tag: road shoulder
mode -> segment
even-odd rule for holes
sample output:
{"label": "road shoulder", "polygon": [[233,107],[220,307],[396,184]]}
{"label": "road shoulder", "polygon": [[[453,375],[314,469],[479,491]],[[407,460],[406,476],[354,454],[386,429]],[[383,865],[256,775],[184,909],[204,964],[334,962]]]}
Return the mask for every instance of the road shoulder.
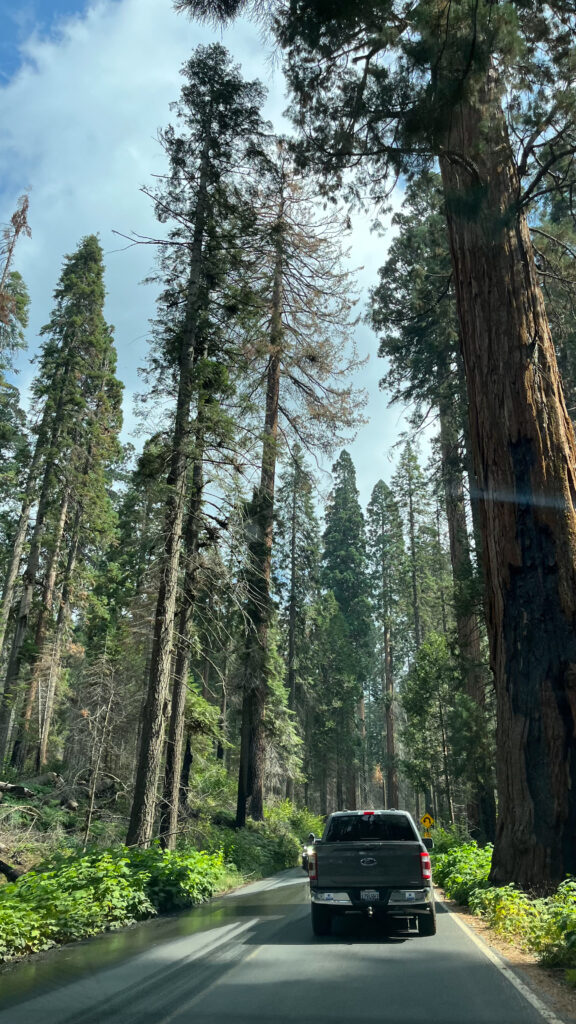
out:
{"label": "road shoulder", "polygon": [[527,952],[512,942],[508,942],[498,935],[479,917],[472,914],[468,907],[463,907],[448,899],[441,889],[436,892],[440,902],[449,913],[459,918],[485,945],[502,959],[507,967],[514,973],[523,984],[529,987],[539,999],[568,1024],[576,1024],[576,990],[565,981],[565,969],[545,967],[539,964],[535,956]]}

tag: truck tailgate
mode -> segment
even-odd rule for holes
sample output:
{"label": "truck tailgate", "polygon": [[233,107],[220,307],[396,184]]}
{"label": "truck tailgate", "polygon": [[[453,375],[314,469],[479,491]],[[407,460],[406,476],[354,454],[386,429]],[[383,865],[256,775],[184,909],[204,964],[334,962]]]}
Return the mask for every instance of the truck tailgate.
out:
{"label": "truck tailgate", "polygon": [[419,842],[379,842],[361,843],[351,842],[320,844],[316,847],[318,870],[317,886],[401,887],[406,888],[422,886],[421,849]]}

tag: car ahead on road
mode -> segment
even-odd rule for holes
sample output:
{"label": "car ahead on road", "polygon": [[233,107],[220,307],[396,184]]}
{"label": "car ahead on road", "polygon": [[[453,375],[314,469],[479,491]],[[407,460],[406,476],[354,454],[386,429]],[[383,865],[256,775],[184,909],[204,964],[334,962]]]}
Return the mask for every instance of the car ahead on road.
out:
{"label": "car ahead on road", "polygon": [[384,919],[411,918],[417,920],[419,935],[430,936],[436,933],[436,918],[429,852],[408,812],[397,810],[360,810],[334,813],[328,818],[322,839],[316,839],[308,860],[311,900],[312,925],[314,933],[321,936],[329,934],[334,916],[357,911]]}

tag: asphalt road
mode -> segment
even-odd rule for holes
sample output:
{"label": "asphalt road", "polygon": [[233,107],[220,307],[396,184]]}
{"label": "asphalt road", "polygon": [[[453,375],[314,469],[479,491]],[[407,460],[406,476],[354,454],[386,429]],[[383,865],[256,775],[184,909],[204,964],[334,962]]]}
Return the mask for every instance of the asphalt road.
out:
{"label": "asphalt road", "polygon": [[560,1024],[560,1018],[530,1002],[530,992],[523,993],[498,966],[498,957],[487,957],[478,941],[464,931],[454,916],[439,906],[437,936],[426,938],[403,934],[388,935],[373,923],[350,917],[338,922],[330,938],[315,938],[310,929],[307,883],[301,871],[295,869],[216,900],[191,912],[60,949],[0,973],[0,1024],[262,1024],[480,1024]]}

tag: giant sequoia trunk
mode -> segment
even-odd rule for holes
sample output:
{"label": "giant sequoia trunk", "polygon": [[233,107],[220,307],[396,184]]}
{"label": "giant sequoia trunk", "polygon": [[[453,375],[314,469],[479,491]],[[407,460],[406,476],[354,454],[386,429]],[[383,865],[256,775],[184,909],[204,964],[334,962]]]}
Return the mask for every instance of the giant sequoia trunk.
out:
{"label": "giant sequoia trunk", "polygon": [[501,108],[496,76],[491,71],[484,88],[455,108],[440,156],[468,392],[472,451],[479,492],[490,645],[497,700],[497,765],[499,816],[492,872],[493,882],[515,881],[524,887],[555,883],[576,870],[576,526],[576,447],[572,426],[566,410],[524,212],[518,206],[519,182]]}

